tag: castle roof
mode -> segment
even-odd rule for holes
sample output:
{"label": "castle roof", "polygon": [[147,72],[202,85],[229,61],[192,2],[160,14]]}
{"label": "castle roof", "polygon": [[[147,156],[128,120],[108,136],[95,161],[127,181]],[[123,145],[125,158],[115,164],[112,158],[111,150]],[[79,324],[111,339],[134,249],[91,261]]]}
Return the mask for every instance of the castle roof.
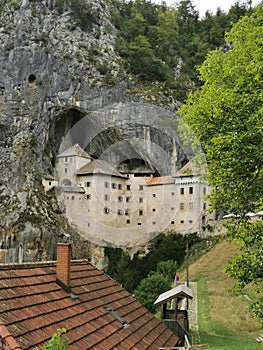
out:
{"label": "castle roof", "polygon": [[160,177],[154,177],[146,183],[146,186],[150,186],[163,185],[174,184],[175,182],[174,178],[171,176],[164,176]]}
{"label": "castle roof", "polygon": [[77,144],[74,145],[70,147],[69,148],[58,155],[57,154],[57,158],[66,157],[75,156],[79,156],[79,157],[92,159],[92,157]]}
{"label": "castle roof", "polygon": [[84,175],[95,174],[102,174],[107,175],[124,178],[128,178],[126,176],[122,174],[111,165],[108,163],[100,159],[94,159],[89,163],[80,168],[77,173],[78,176]]}

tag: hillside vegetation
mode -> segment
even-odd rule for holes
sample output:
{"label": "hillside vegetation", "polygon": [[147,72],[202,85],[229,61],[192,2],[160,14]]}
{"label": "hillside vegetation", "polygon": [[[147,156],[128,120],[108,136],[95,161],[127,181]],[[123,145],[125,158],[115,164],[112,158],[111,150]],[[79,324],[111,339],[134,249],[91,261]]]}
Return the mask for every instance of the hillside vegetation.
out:
{"label": "hillside vegetation", "polygon": [[[255,338],[263,332],[259,319],[253,318],[248,310],[249,303],[249,299],[253,297],[253,291],[248,289],[244,295],[236,295],[230,292],[231,287],[235,284],[235,281],[229,278],[224,271],[225,267],[233,256],[238,253],[238,248],[236,244],[225,241],[222,241],[189,266],[189,277],[191,282],[197,282],[198,320],[200,342],[209,344],[209,348],[214,350],[221,349],[234,349],[239,350],[258,349],[262,349],[262,344],[256,343]],[[196,334],[193,334],[193,338],[197,339]]]}

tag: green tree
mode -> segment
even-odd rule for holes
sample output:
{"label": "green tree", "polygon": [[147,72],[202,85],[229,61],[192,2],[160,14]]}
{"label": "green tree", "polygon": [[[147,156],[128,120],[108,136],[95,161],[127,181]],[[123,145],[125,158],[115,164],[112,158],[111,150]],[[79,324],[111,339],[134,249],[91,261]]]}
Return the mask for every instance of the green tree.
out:
{"label": "green tree", "polygon": [[[208,166],[208,180],[213,188],[210,199],[214,208],[221,212],[227,211],[244,216],[246,212],[255,210],[257,203],[262,203],[263,171],[263,126],[262,122],[263,112],[263,34],[263,5],[258,5],[251,17],[245,16],[234,26],[227,36],[226,40],[228,49],[218,49],[209,53],[200,70],[200,76],[203,83],[202,87],[188,98],[187,103],[180,109],[184,121],[190,128],[200,142],[205,153]],[[241,224],[236,225],[234,229],[229,231],[231,236],[238,240],[244,249],[242,257],[236,263],[232,263],[232,275],[235,274],[242,286],[253,281],[262,283],[262,277],[257,274],[250,280],[246,280],[243,273],[248,261],[245,257],[248,251],[255,251],[253,264],[257,264],[262,267],[263,255],[262,246],[262,232],[252,229],[253,224],[248,225],[242,220]],[[261,245],[259,249],[258,241]]]}
{"label": "green tree", "polygon": [[136,289],[134,293],[137,300],[141,302],[149,311],[153,313],[155,310],[154,303],[158,296],[162,293],[170,289],[171,287],[171,282],[165,277],[160,273],[156,273],[152,272],[148,275],[148,277],[142,280],[139,285]]}
{"label": "green tree", "polygon": [[[64,350],[68,349],[69,346],[67,342],[67,338],[65,336],[63,339],[63,335],[66,333],[66,329],[64,328],[60,328],[62,329],[59,329],[53,334],[51,339],[48,342],[46,346],[45,344],[42,348],[42,350]],[[38,350],[38,348],[34,348],[34,350]]]}
{"label": "green tree", "polygon": [[163,275],[165,277],[171,282],[174,280],[178,265],[176,261],[170,260],[166,260],[168,261],[160,261],[157,265],[157,273],[159,273]]}

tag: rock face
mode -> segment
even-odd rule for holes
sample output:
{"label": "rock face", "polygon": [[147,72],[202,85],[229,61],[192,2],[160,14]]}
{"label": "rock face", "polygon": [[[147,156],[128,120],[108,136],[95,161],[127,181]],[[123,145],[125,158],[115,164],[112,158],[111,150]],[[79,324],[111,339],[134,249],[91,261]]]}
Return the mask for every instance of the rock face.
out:
{"label": "rock face", "polygon": [[172,173],[175,167],[180,167],[187,158],[186,151],[181,147],[176,131],[178,118],[172,110],[176,110],[175,103],[166,108],[131,92],[133,81],[125,77],[121,61],[114,48],[115,30],[111,23],[107,2],[100,0],[87,2],[79,14],[77,9],[62,1],[35,1],[23,0],[7,4],[0,9],[0,147],[1,151],[0,166],[0,244],[2,261],[24,261],[42,259],[54,259],[56,243],[60,240],[63,232],[70,232],[73,245],[73,255],[77,258],[91,256],[94,249],[88,242],[83,242],[74,228],[69,227],[58,206],[54,195],[43,191],[41,180],[44,174],[53,174],[54,161],[58,152],[77,142],[93,156],[104,158],[116,164],[134,159],[153,165],[159,174]]}

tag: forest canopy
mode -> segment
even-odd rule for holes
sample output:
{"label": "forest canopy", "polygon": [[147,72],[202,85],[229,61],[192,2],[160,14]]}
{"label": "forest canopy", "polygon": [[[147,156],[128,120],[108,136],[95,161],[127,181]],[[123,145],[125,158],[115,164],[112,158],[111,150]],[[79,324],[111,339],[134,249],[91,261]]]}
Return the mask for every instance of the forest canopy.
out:
{"label": "forest canopy", "polygon": [[127,1],[112,0],[111,15],[114,24],[117,29],[117,41],[116,46],[120,56],[124,59],[126,71],[137,77],[139,81],[147,84],[158,82],[173,91],[176,98],[182,101],[187,97],[192,81],[196,85],[200,85],[197,68],[201,66],[208,52],[225,45],[225,32],[229,31],[233,23],[237,22],[242,16],[251,14],[251,2],[244,3],[236,2],[227,13],[219,9],[214,15],[208,11],[202,19],[191,0],[176,1],[174,6],[166,6],[165,1],[160,5],[155,4],[150,1],[144,0]]}

